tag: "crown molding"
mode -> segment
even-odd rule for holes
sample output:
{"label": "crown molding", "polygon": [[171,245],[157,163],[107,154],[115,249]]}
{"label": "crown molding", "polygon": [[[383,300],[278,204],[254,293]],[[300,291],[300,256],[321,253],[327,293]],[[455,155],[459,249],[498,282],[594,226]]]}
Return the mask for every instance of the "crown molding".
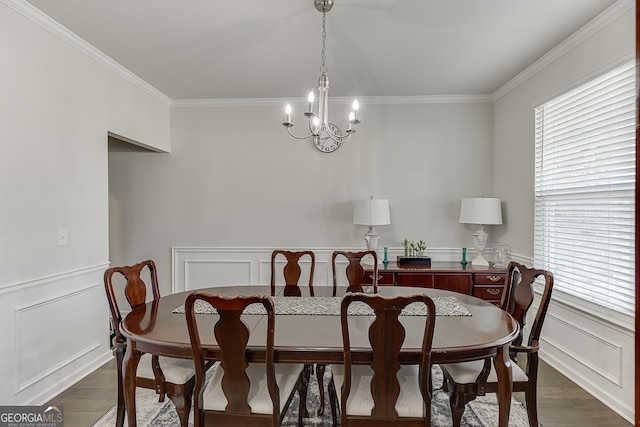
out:
{"label": "crown molding", "polygon": [[[279,98],[206,99],[171,99],[145,81],[87,42],[24,0],[0,0],[4,4],[16,11],[114,73],[164,104],[173,108],[230,107],[258,107],[282,105],[286,100]],[[635,0],[620,0],[605,11],[498,89],[493,94],[467,95],[390,96],[375,96],[358,98],[363,103],[373,105],[401,105],[493,102],[511,91],[595,33],[635,6]],[[345,97],[336,97],[331,99],[331,103],[349,105],[353,99]],[[300,100],[301,106],[305,102]],[[299,104],[295,100],[292,104]]]}
{"label": "crown molding", "polygon": [[[421,104],[472,103],[492,103],[492,95],[487,94],[485,95],[445,95],[423,96],[366,96],[358,97],[360,104],[377,105],[398,105]],[[293,101],[282,98],[238,98],[236,99],[176,99],[171,102],[171,108],[198,108],[221,107],[260,107],[283,106],[288,102],[293,105],[306,105],[306,100],[301,98]],[[330,100],[331,104],[340,105],[350,105],[353,101],[353,97],[332,97]]]}
{"label": "crown molding", "polygon": [[171,106],[171,99],[156,89],[148,83],[78,36],[30,4],[23,0],[0,0],[0,2],[5,4],[12,9],[38,25],[104,67],[166,105]]}
{"label": "crown molding", "polygon": [[492,100],[495,101],[510,92],[549,65],[586,40],[626,12],[635,7],[635,0],[619,0],[610,7],[562,42],[513,78],[497,90],[492,95]]}

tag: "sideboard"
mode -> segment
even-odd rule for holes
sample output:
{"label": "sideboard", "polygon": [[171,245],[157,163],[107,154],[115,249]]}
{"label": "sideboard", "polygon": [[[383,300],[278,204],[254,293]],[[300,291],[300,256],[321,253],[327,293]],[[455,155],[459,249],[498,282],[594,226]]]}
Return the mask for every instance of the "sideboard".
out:
{"label": "sideboard", "polygon": [[[470,263],[464,266],[458,262],[432,262],[431,267],[407,266],[401,266],[394,262],[390,262],[386,264],[380,264],[378,268],[378,286],[410,286],[442,289],[472,295],[495,304],[499,304],[503,293],[506,275],[506,268],[497,268],[491,265],[488,269],[481,269],[473,268]],[[365,278],[365,284],[373,284],[372,268],[368,268]]]}

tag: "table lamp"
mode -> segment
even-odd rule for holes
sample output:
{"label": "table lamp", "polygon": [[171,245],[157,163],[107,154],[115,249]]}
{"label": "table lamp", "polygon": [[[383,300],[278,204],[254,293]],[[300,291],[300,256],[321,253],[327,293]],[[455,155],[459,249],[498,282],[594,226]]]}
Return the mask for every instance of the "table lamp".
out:
{"label": "table lamp", "polygon": [[473,234],[476,256],[471,263],[473,267],[489,267],[488,261],[482,256],[486,248],[488,239],[488,234],[484,229],[484,225],[495,225],[502,224],[501,201],[497,198],[481,198],[468,198],[462,199],[459,221],[461,223],[478,225],[477,231]]}
{"label": "table lamp", "polygon": [[368,225],[369,227],[364,236],[365,241],[367,246],[367,250],[376,250],[380,236],[373,226],[380,225],[386,225],[390,224],[390,219],[389,204],[387,199],[373,199],[372,195],[369,200],[359,200],[355,201],[354,208],[353,222],[357,225]]}

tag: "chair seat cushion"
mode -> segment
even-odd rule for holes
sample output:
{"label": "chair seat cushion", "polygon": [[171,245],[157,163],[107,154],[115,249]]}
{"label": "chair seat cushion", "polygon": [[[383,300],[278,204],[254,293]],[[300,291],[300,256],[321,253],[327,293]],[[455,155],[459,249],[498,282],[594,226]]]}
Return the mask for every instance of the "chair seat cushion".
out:
{"label": "chair seat cushion", "polygon": [[[266,372],[265,364],[255,363],[249,365],[246,371],[248,377],[250,381],[250,390],[248,398],[248,402],[253,413],[266,414],[271,414],[273,406],[267,385]],[[284,406],[289,396],[294,390],[300,374],[305,366],[302,364],[280,364],[278,362],[275,366],[275,375],[280,394],[280,413],[284,408]],[[224,371],[217,363],[215,370],[203,393],[203,409],[207,410],[224,411],[227,404],[227,400],[222,389],[221,382]]]}
{"label": "chair seat cushion", "polygon": [[[447,371],[456,384],[468,384],[475,383],[484,365],[484,360],[449,364],[441,364],[440,366],[443,371]],[[511,362],[513,382],[528,382],[528,376],[516,362]],[[492,362],[491,364],[491,370],[487,379],[487,383],[497,383],[497,376]]]}
{"label": "chair seat cushion", "polygon": [[[165,381],[174,384],[184,384],[190,380],[195,374],[194,363],[192,359],[182,359],[159,356],[159,363],[162,371],[165,377]],[[143,354],[140,360],[137,371],[137,376],[143,378],[154,379],[154,374],[152,368],[152,354]]]}
{"label": "chair seat cushion", "polygon": [[[395,406],[399,417],[425,417],[425,408],[418,382],[418,366],[414,365],[403,365],[398,372],[397,377],[400,384],[400,393]],[[373,399],[371,395],[370,386],[373,375],[373,371],[369,366],[361,365],[352,365],[352,372],[351,389],[347,404],[346,413],[350,415],[355,415],[370,416],[373,405]],[[344,381],[344,365],[331,365],[334,380],[340,403],[342,385]]]}

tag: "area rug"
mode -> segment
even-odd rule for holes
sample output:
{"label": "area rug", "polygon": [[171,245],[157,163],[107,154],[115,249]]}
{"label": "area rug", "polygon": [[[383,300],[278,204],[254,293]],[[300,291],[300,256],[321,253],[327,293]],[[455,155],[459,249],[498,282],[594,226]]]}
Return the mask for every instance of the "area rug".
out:
{"label": "area rug", "polygon": [[[173,427],[180,424],[172,402],[168,398],[162,403],[158,402],[158,398],[153,390],[137,388],[136,393],[137,423],[139,427]],[[462,420],[462,427],[493,427],[498,425],[498,405],[494,394],[478,398],[467,405]],[[452,426],[448,397],[442,389],[442,372],[438,366],[434,366],[433,371],[432,426],[437,427],[448,427]],[[323,416],[315,416],[319,404],[318,383],[315,376],[311,376],[309,387],[307,405],[311,418],[304,418],[304,426],[323,427],[332,425],[328,398]],[[528,427],[526,409],[518,400],[512,399],[509,427]],[[297,426],[298,401],[296,396],[293,400],[281,426]],[[115,425],[115,414],[116,410],[115,405],[95,423],[92,427],[110,427]],[[324,378],[325,390],[331,375],[328,365]],[[189,425],[193,427],[193,411],[190,416]]]}

